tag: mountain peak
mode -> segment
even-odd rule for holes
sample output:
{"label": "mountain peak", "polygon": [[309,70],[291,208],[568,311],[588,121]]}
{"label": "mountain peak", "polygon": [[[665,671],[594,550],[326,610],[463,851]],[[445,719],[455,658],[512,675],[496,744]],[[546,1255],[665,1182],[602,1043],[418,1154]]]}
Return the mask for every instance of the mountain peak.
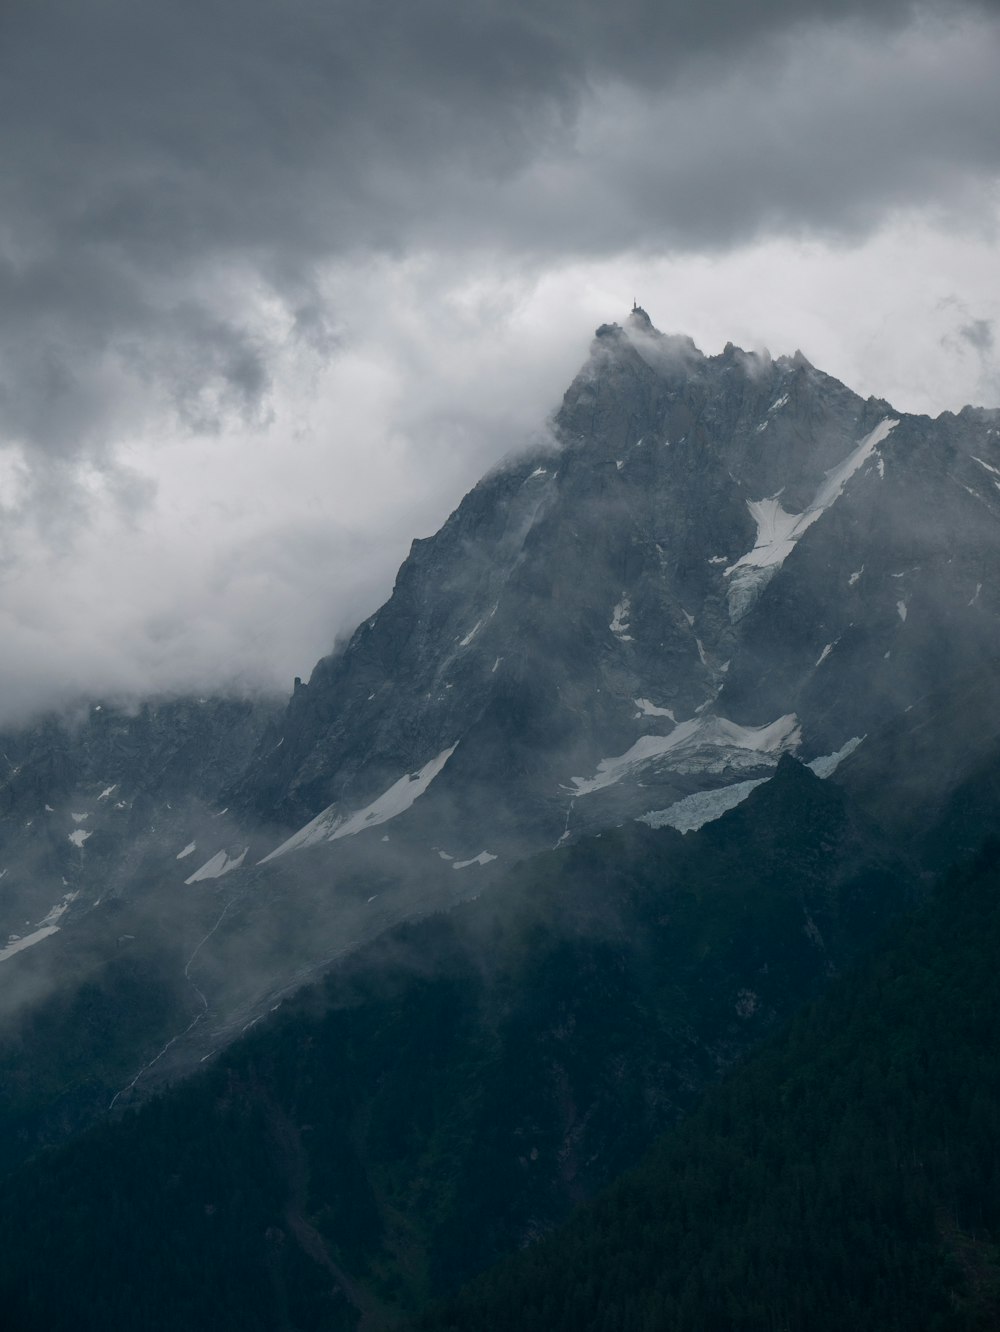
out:
{"label": "mountain peak", "polygon": [[641,306],[640,307],[635,301],[627,320],[627,326],[634,329],[652,333],[657,332],[648,314]]}

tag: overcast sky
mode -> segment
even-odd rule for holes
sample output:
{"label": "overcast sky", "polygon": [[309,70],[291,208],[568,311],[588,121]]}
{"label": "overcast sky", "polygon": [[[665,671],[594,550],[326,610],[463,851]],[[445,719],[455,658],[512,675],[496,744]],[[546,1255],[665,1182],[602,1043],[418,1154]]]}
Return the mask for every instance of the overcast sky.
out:
{"label": "overcast sky", "polygon": [[284,689],[387,594],[412,537],[431,533],[485,468],[542,429],[602,321],[623,318],[635,296],[662,330],[689,333],[710,354],[729,341],[805,355],[855,388],[919,412],[1000,404],[1000,12],[994,3],[810,0],[371,0],[3,0],[0,20],[0,723],[74,695],[218,688],[229,682]]}

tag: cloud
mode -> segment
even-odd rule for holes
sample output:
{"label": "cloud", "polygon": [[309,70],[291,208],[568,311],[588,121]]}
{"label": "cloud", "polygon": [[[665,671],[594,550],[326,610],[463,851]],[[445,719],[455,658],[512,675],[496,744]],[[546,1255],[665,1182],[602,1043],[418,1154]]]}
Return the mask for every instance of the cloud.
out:
{"label": "cloud", "polygon": [[576,254],[607,255],[633,247],[731,245],[768,231],[864,233],[897,207],[943,204],[984,215],[998,168],[997,28],[975,6],[937,5],[931,18],[908,3],[654,3],[459,3],[455,0],[270,4],[207,0],[195,7],[120,0],[20,2],[5,6],[0,74],[5,204],[0,245],[0,433],[49,452],[91,451],[169,410],[192,430],[213,431],[225,415],[265,416],[279,344],[312,318],[335,322],[341,312],[319,311],[317,269],[343,255],[438,250],[516,253],[535,266]]}
{"label": "cloud", "polygon": [[960,367],[965,379],[974,378],[974,388],[966,394],[966,400],[990,406],[1000,404],[1000,364],[995,353],[995,331],[1000,307],[995,300],[977,290],[968,298],[952,293],[938,301],[937,312],[946,325],[939,338],[939,344],[953,366]]}
{"label": "cloud", "polygon": [[575,260],[529,277],[513,259],[484,274],[477,264],[429,255],[338,265],[323,277],[350,313],[336,329],[336,354],[295,341],[276,353],[268,419],[226,418],[207,439],[177,426],[135,439],[101,464],[61,457],[28,468],[22,455],[0,454],[0,723],[10,723],[56,701],[178,690],[200,694],[221,688],[283,690],[387,597],[413,537],[432,534],[478,477],[507,453],[547,442],[543,424],[585,357],[594,327],[640,300],[664,330],[690,332],[706,353],[718,353],[728,339],[781,354],[801,346],[810,359],[863,394],[882,394],[903,409],[935,411],[981,397],[983,362],[955,330],[1000,316],[996,300],[956,305],[952,293],[975,291],[991,252],[983,238],[949,238],[911,223],[855,248],[767,241],[724,254]]}
{"label": "cloud", "polygon": [[[329,358],[323,333],[316,349],[294,340],[275,354],[270,411],[265,421],[227,415],[208,438],[174,424],[123,445],[109,461],[44,455],[28,467],[24,451],[0,453],[0,723],[9,723],[81,694],[92,698],[180,690],[201,694],[219,688],[283,691],[385,598],[413,537],[432,533],[483,471],[537,434],[587,349],[590,316],[556,334],[523,278],[481,283],[423,262],[352,264],[330,277],[354,313]],[[428,284],[439,300],[427,302]]]}
{"label": "cloud", "polygon": [[[0,709],[8,718],[75,689],[207,688],[228,675],[271,688],[307,671],[334,636],[384,596],[412,535],[431,531],[478,474],[542,423],[584,354],[591,329],[640,295],[663,326],[702,339],[801,343],[812,359],[867,390],[947,406],[959,385],[984,394],[996,380],[987,334],[998,314],[973,294],[992,264],[1000,169],[997,14],[993,5],[846,0],[705,0],[601,0],[384,0],[212,0],[164,5],[138,0],[7,0],[0,21],[0,529]],[[951,292],[967,302],[960,326],[929,319],[939,374],[910,326]],[[934,262],[942,283],[901,273],[891,246],[913,225],[915,263]],[[926,238],[928,226],[972,266],[960,272]]]}
{"label": "cloud", "polygon": [[994,324],[992,320],[984,319],[972,319],[969,323],[962,325],[958,331],[960,336],[976,351],[984,356],[992,351],[995,343]]}

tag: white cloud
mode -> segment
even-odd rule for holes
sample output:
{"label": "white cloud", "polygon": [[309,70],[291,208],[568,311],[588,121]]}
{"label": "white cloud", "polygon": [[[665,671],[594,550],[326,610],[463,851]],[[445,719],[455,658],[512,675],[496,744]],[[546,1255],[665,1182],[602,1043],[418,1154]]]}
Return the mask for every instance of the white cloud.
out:
{"label": "white cloud", "polygon": [[710,354],[727,341],[805,355],[861,393],[888,397],[901,410],[936,412],[989,396],[989,363],[959,332],[971,319],[999,319],[997,246],[984,234],[947,235],[912,217],[853,247],[771,241],[708,257],[633,257],[548,267],[532,278],[490,256],[465,261],[430,256],[327,269],[326,292],[341,314],[339,349],[329,360],[290,338],[275,361],[268,419],[256,425],[231,412],[207,438],[169,428],[169,419],[117,451],[115,463],[65,462],[46,484],[73,497],[44,505],[16,453],[0,454],[0,498],[6,505],[3,584],[0,599],[0,715],[9,720],[66,693],[212,688],[234,677],[244,684],[284,689],[387,594],[412,537],[431,533],[484,470],[540,430],[582,360],[596,324],[623,316],[636,296],[663,330],[688,332]]}

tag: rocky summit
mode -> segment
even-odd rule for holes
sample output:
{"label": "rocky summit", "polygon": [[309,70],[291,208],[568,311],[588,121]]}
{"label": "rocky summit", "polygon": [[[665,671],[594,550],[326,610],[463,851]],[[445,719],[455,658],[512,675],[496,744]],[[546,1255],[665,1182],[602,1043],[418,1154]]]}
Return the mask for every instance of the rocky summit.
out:
{"label": "rocky summit", "polygon": [[[912,746],[905,719],[942,715],[938,706],[990,672],[1000,628],[1000,412],[969,408],[931,420],[858,395],[796,354],[777,358],[732,347],[706,357],[688,338],[660,333],[638,306],[623,322],[601,327],[542,442],[513,454],[470,491],[435,537],[414,542],[390,597],[284,701],[152,700],[128,710],[107,701],[4,737],[0,898],[6,942],[0,954],[12,1010],[51,1002],[53,986],[81,984],[136,956],[159,998],[117,1046],[80,1115],[205,1061],[332,960],[395,922],[475,896],[520,858],[633,822],[687,832],[737,806],[793,756],[823,778],[885,792]],[[946,763],[926,762],[922,789],[942,806],[969,775],[954,750]],[[988,718],[995,690],[980,683],[976,697]]]}

